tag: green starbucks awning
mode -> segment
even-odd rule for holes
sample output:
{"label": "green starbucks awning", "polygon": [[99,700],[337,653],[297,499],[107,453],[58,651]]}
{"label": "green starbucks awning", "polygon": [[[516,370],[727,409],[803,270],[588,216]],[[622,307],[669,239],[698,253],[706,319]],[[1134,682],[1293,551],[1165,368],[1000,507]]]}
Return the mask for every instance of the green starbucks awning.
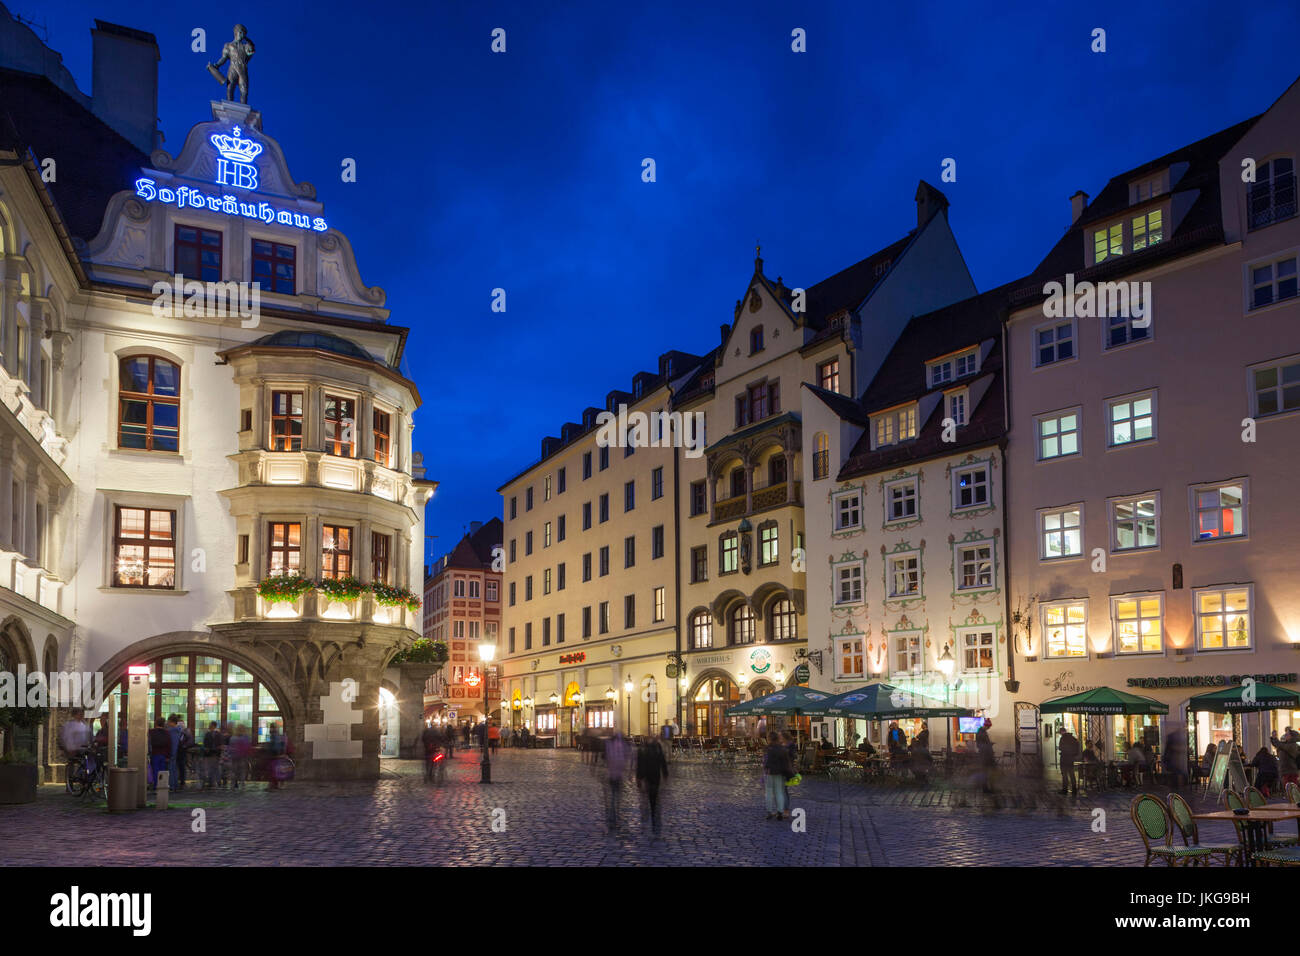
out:
{"label": "green starbucks awning", "polygon": [[1228,686],[1216,691],[1191,698],[1188,705],[1189,711],[1221,713],[1255,712],[1278,709],[1300,709],[1300,693],[1263,682],[1256,682],[1249,687],[1240,685]]}
{"label": "green starbucks awning", "polygon": [[1151,698],[1135,695],[1105,687],[1098,687],[1084,692],[1050,700],[1039,705],[1040,713],[1066,713],[1090,715],[1162,715],[1170,713],[1168,705]]}

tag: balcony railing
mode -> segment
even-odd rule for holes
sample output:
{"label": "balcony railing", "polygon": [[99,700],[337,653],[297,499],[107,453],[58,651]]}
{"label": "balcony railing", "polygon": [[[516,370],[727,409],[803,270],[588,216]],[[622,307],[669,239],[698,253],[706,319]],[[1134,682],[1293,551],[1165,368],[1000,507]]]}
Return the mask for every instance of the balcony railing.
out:
{"label": "balcony railing", "polygon": [[714,506],[713,521],[724,521],[787,504],[801,505],[802,482],[794,481],[791,494],[790,483],[786,482],[755,489],[752,494],[752,510],[746,512],[746,495],[735,496],[717,501]]}

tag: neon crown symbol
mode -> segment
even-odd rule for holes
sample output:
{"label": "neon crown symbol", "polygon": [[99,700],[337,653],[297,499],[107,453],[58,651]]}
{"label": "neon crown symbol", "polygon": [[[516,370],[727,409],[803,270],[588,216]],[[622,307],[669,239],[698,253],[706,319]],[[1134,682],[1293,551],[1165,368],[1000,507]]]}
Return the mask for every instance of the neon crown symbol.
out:
{"label": "neon crown symbol", "polygon": [[211,134],[210,140],[214,146],[223,157],[234,162],[250,163],[263,151],[263,146],[253,140],[240,138],[241,129],[237,125],[233,130],[233,137],[225,134]]}

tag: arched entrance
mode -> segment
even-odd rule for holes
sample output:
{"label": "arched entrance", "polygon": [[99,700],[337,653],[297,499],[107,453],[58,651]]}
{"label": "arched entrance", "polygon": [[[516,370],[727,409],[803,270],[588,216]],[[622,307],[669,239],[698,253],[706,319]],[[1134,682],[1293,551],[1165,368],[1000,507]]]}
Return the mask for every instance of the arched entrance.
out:
{"label": "arched entrance", "polygon": [[[727,674],[720,672],[712,672],[704,676],[696,685],[690,697],[691,709],[688,713],[688,723],[694,726],[693,733],[703,736],[715,736],[731,734],[735,720],[726,715],[726,711],[740,702],[739,688]],[[687,732],[692,732],[688,725]]]}
{"label": "arched entrance", "polygon": [[[278,699],[258,676],[232,660],[208,652],[167,654],[148,661],[150,676],[146,718],[148,726],[152,726],[156,718],[179,714],[185,718],[187,725],[199,740],[210,724],[244,725],[257,743],[269,740],[271,727],[276,724],[285,729],[286,715]],[[106,696],[100,714],[108,714],[110,698],[117,697],[119,719],[125,722],[128,704],[118,680]]]}

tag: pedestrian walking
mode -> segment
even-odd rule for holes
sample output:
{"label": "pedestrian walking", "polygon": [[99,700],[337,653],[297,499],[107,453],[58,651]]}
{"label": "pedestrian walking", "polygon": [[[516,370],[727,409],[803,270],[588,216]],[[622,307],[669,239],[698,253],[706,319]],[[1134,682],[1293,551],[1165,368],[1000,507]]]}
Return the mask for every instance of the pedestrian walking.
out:
{"label": "pedestrian walking", "polygon": [[1078,787],[1075,764],[1080,755],[1080,747],[1078,739],[1067,729],[1058,736],[1058,749],[1060,766],[1062,778],[1061,794],[1077,793]]}
{"label": "pedestrian walking", "polygon": [[616,832],[618,812],[622,794],[624,774],[628,757],[627,745],[621,732],[616,732],[605,744],[604,753],[606,765],[606,780],[609,796],[607,808],[607,826],[610,833]]}
{"label": "pedestrian walking", "polygon": [[501,729],[497,723],[494,722],[487,726],[487,732],[490,751],[493,756],[497,755],[501,734]]}
{"label": "pedestrian walking", "polygon": [[1270,753],[1266,747],[1261,747],[1248,766],[1256,767],[1256,774],[1255,785],[1266,798],[1271,795],[1272,790],[1276,788],[1279,777],[1279,761]]}
{"label": "pedestrian walking", "polygon": [[756,736],[761,739],[765,739],[768,734],[766,716],[760,716],[757,725],[756,732]]}
{"label": "pedestrian walking", "polygon": [[1300,781],[1300,736],[1291,727],[1287,727],[1281,740],[1274,734],[1270,737],[1270,741],[1273,745],[1277,753],[1279,779],[1281,788],[1285,788],[1286,784]]}
{"label": "pedestrian walking", "polygon": [[763,761],[765,806],[767,811],[765,819],[782,819],[787,808],[785,782],[793,773],[789,749],[781,743],[779,734],[773,730],[768,737],[769,744],[764,754]]}
{"label": "pedestrian walking", "polygon": [[929,751],[929,734],[928,729],[923,729],[913,740],[909,749],[911,756],[911,769],[916,780],[922,785],[927,785],[929,776],[933,768],[933,758]]}
{"label": "pedestrian walking", "polygon": [[983,793],[993,793],[992,780],[996,765],[996,757],[989,733],[992,726],[991,719],[986,718],[983,725],[976,735],[976,744],[981,770],[980,775]]}
{"label": "pedestrian walking", "polygon": [[79,751],[90,748],[93,738],[91,727],[84,718],[84,711],[78,708],[73,710],[69,719],[61,727],[59,733],[59,742],[67,757],[75,757]]}
{"label": "pedestrian walking", "polygon": [[468,722],[461,724],[462,742],[463,747],[467,749],[470,743],[470,728]]}
{"label": "pedestrian walking", "polygon": [[906,734],[901,728],[897,720],[890,722],[887,740],[888,745],[888,749],[891,755],[905,754],[907,752],[908,742]]}
{"label": "pedestrian walking", "polygon": [[646,814],[650,819],[653,833],[657,836],[661,831],[660,792],[661,783],[668,778],[668,765],[661,742],[652,737],[648,737],[637,752],[636,773],[637,786],[645,796],[646,804]]}
{"label": "pedestrian walking", "polygon": [[172,777],[170,781],[170,789],[179,791],[185,789],[185,781],[186,765],[185,761],[186,741],[186,731],[179,714],[172,714],[168,722],[168,732],[170,740],[170,765],[172,772]]}
{"label": "pedestrian walking", "polygon": [[424,751],[424,779],[426,783],[432,778],[434,769],[434,758],[442,748],[444,739],[442,732],[432,725],[427,725],[421,735],[421,741]]}
{"label": "pedestrian walking", "polygon": [[218,723],[214,721],[209,723],[209,728],[203,738],[202,756],[203,760],[201,782],[202,789],[206,790],[215,788],[218,782],[223,746],[223,740]]}
{"label": "pedestrian walking", "polygon": [[281,725],[277,722],[271,725],[269,733],[268,752],[269,756],[268,765],[269,789],[274,790],[280,789],[284,778],[284,771],[281,765],[281,758],[287,754],[289,747],[287,739],[281,731]]}
{"label": "pedestrian walking", "polygon": [[660,729],[660,744],[665,760],[670,759],[671,755],[673,732],[673,728],[670,720],[666,719]]}

